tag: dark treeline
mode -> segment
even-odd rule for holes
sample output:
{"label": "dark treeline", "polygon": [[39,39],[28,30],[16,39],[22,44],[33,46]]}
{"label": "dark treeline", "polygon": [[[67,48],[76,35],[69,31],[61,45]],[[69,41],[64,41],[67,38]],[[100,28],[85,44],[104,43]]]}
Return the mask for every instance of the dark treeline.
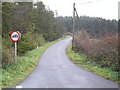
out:
{"label": "dark treeline", "polygon": [[[117,29],[118,25],[118,21],[116,20],[108,20],[97,17],[91,17],[85,16],[81,16],[78,18],[76,17],[75,21],[76,21],[75,23],[76,27],[75,25],[75,30],[78,31],[81,29],[83,29],[90,33],[92,36],[100,34],[98,35],[104,35],[106,33],[113,34],[117,34],[118,32],[118,27]],[[71,17],[58,17],[58,20],[63,23],[63,24],[66,28],[68,32],[72,32],[72,30],[73,26],[72,28],[73,22],[72,23],[73,18]]]}
{"label": "dark treeline", "polygon": [[3,54],[2,60],[3,64],[13,63],[11,62],[13,62],[12,57],[13,59],[14,48],[14,44],[10,39],[10,33],[13,31],[19,31],[22,35],[21,39],[18,43],[18,55],[21,55],[27,52],[28,51],[40,46],[44,44],[45,42],[52,41],[59,38],[63,35],[64,31],[64,27],[54,16],[54,15],[53,11],[46,9],[44,4],[41,2],[34,3],[30,2],[6,2],[2,3],[2,31],[3,45],[2,56]]}
{"label": "dark treeline", "polygon": [[[45,5],[41,2],[35,3],[37,4],[30,3],[26,2],[28,3],[21,2],[23,3],[3,3],[2,9],[3,11],[3,30],[2,28],[3,32],[3,36],[4,36],[13,30],[19,31],[24,34],[25,33],[30,32],[28,31],[33,32],[43,34],[43,35],[45,38],[45,40],[52,41],[50,40],[55,40],[55,39],[60,37],[62,33],[62,30],[59,29],[62,29],[59,22],[56,20],[55,20],[53,12],[50,10],[45,9]],[[55,34],[53,35],[48,35],[50,34]]]}

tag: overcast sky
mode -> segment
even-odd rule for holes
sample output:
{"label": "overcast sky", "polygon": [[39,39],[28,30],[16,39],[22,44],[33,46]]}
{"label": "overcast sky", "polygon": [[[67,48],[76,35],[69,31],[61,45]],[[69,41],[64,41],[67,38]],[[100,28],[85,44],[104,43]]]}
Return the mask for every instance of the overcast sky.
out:
{"label": "overcast sky", "polygon": [[[120,0],[41,0],[46,6],[47,9],[49,5],[49,8],[54,11],[57,10],[59,16],[72,16],[73,12],[73,2],[77,3],[76,4],[76,8],[79,16],[83,16],[83,15],[95,17],[100,17],[108,19],[118,19],[118,3]],[[91,3],[86,3],[88,2],[93,2]]]}

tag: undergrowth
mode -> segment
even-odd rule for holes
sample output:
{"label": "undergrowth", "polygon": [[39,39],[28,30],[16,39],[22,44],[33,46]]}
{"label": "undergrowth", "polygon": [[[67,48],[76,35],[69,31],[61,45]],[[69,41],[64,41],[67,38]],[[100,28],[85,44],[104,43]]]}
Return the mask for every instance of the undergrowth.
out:
{"label": "undergrowth", "polygon": [[117,83],[120,83],[120,81],[118,81],[118,72],[113,71],[111,68],[107,68],[107,67],[104,68],[99,65],[99,64],[92,62],[88,60],[87,61],[87,56],[86,55],[82,53],[78,53],[72,50],[72,49],[71,45],[67,47],[66,52],[68,56],[71,60],[73,62],[75,63],[73,64],[77,64],[76,65],[89,71],[101,76],[105,78],[113,81]]}

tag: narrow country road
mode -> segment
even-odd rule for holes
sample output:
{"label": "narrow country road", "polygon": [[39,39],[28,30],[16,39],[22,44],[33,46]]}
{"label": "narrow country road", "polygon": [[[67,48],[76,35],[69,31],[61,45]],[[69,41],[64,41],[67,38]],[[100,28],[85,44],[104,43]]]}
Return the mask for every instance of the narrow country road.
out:
{"label": "narrow country road", "polygon": [[47,49],[41,57],[37,67],[36,68],[33,73],[32,73],[24,80],[18,85],[16,86],[22,86],[22,88],[118,88],[118,85],[111,81],[105,79],[92,73],[87,71],[83,69],[78,67],[71,62],[67,56],[65,51],[66,47],[71,41],[72,39],[70,38],[66,38],[68,39],[62,40],[54,44]]}

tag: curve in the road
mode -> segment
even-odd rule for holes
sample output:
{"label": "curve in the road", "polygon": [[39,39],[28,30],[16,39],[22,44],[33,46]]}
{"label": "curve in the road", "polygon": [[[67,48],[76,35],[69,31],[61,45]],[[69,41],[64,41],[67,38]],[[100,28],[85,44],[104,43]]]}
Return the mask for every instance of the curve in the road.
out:
{"label": "curve in the road", "polygon": [[30,74],[26,79],[21,82],[18,86],[22,86],[24,88],[118,88],[118,86],[117,84],[113,82],[96,75],[83,69],[78,67],[71,62],[67,56],[65,50],[67,46],[71,41],[73,39],[69,38],[68,39],[62,40],[56,43],[51,46],[45,51],[41,57],[37,67],[36,68],[33,73]]}

